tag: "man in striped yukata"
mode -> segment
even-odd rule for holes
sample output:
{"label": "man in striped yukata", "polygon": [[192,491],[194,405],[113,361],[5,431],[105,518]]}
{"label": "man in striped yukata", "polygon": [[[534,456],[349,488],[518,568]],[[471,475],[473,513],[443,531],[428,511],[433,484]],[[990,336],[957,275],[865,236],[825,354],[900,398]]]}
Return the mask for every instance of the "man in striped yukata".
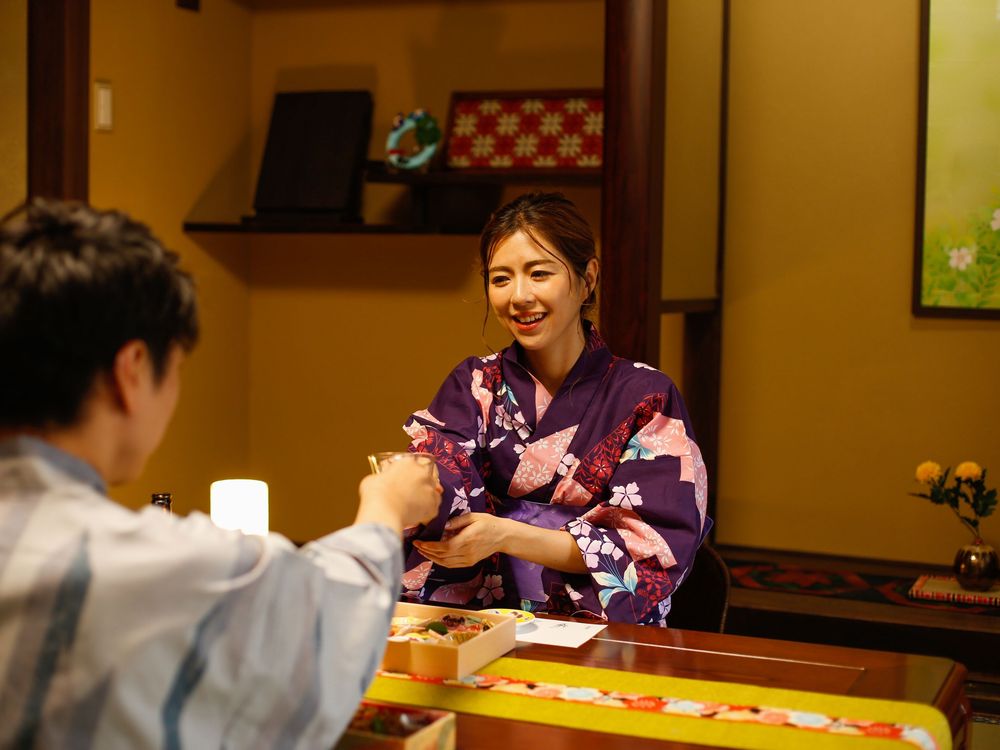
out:
{"label": "man in striped yukata", "polygon": [[356,524],[297,549],[281,536],[255,537],[218,529],[200,512],[181,519],[150,507],[138,514],[107,499],[105,486],[135,479],[162,436],[178,398],[180,362],[198,338],[193,281],[144,226],[117,212],[99,212],[82,205],[37,201],[0,225],[0,748],[325,748],[336,742],[379,664],[401,575],[401,529],[435,517],[441,492],[435,477],[414,461],[395,462],[385,473],[363,480]]}

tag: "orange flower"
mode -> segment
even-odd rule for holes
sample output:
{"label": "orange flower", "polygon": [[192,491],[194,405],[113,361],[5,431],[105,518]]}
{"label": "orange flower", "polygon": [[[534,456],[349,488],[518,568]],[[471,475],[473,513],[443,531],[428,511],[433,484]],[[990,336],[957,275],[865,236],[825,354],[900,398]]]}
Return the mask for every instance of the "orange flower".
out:
{"label": "orange flower", "polygon": [[980,479],[983,474],[983,468],[973,461],[966,461],[959,464],[955,470],[955,477],[962,480],[973,481]]}
{"label": "orange flower", "polygon": [[933,461],[925,461],[916,467],[916,480],[923,483],[929,483],[935,481],[940,478],[942,474],[942,470],[940,465]]}

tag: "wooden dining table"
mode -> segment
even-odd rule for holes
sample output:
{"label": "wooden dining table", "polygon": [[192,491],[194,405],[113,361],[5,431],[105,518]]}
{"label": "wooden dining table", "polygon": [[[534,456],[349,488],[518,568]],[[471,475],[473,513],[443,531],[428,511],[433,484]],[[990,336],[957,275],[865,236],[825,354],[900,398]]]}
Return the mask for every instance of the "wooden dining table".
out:
{"label": "wooden dining table", "polygon": [[[970,711],[963,685],[966,669],[960,664],[943,658],[757,638],[613,623],[578,649],[520,642],[508,656],[519,658],[700,680],[729,682],[847,696],[917,702],[937,707],[948,718],[955,750],[967,748]],[[666,742],[599,732],[599,727],[576,729],[487,716],[457,713],[457,747],[466,750],[483,750],[533,747],[548,750],[592,748],[603,750],[629,750],[707,747],[683,742]]]}

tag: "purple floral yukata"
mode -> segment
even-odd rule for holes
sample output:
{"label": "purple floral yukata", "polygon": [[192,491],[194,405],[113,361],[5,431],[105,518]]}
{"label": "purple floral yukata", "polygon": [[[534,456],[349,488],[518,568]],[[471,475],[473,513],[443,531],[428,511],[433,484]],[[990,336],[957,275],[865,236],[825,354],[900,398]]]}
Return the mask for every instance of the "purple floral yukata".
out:
{"label": "purple floral yukata", "polygon": [[590,574],[565,573],[499,553],[468,568],[448,568],[431,563],[406,542],[402,599],[477,608],[510,607],[567,614],[589,612],[613,621],[665,626],[672,592],[690,570],[697,549],[712,523],[706,516],[707,475],[682,398],[670,378],[652,367],[613,356],[594,327],[587,323],[587,346],[554,398],[527,370],[521,347],[515,342],[495,356],[469,358],[454,368],[427,410],[415,413],[404,428],[412,439],[411,449],[435,455],[444,491],[440,515],[419,531],[419,539],[438,540],[448,518],[470,512],[486,512],[545,528],[567,530],[575,539]]}

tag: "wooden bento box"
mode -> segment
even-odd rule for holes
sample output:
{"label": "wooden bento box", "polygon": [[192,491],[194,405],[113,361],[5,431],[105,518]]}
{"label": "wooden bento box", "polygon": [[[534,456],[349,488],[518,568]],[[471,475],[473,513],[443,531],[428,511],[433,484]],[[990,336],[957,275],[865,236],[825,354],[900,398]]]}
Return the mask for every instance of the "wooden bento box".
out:
{"label": "wooden bento box", "polygon": [[337,744],[334,750],[455,750],[455,714],[451,712],[366,701],[362,701],[349,726]]}
{"label": "wooden bento box", "polygon": [[515,648],[516,622],[514,616],[401,602],[397,604],[394,617],[413,617],[422,619],[439,620],[446,615],[471,616],[488,621],[492,627],[461,643],[454,643],[446,641],[399,641],[389,638],[381,666],[382,670],[450,679],[459,679],[466,676]]}

